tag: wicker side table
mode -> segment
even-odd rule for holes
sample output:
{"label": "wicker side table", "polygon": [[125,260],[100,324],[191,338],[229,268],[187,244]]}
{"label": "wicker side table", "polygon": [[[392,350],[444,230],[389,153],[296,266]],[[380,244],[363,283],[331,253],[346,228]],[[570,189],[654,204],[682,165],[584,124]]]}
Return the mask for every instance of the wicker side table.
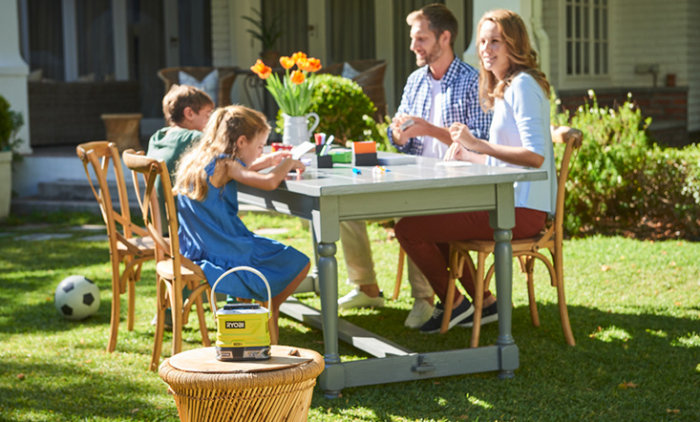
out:
{"label": "wicker side table", "polygon": [[101,117],[105,126],[107,140],[115,143],[120,153],[127,149],[132,148],[138,151],[143,149],[140,143],[139,137],[140,135],[139,130],[142,114],[138,113],[111,113],[109,114],[102,114]]}
{"label": "wicker side table", "polygon": [[169,386],[169,391],[173,394],[181,421],[306,421],[316,378],[324,369],[323,357],[315,351],[285,346],[272,345],[270,360],[254,362],[222,362],[217,360],[215,347],[194,349],[177,354],[166,360],[160,366],[159,375]]}

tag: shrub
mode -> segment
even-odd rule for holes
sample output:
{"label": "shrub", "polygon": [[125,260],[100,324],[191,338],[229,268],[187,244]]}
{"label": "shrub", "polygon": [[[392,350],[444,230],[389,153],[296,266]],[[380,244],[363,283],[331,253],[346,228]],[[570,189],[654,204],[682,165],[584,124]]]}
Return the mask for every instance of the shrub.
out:
{"label": "shrub", "polygon": [[700,149],[696,146],[690,146],[681,150],[661,147],[652,143],[645,132],[652,119],[644,119],[629,94],[625,103],[618,107],[599,107],[594,92],[589,90],[589,98],[573,115],[567,110],[557,112],[558,99],[552,97],[552,125],[568,125],[583,130],[584,142],[573,163],[567,187],[565,228],[571,234],[584,234],[603,231],[621,232],[638,232],[640,227],[657,231],[662,230],[665,236],[697,236],[700,213]]}
{"label": "shrub", "polygon": [[[338,142],[372,140],[377,140],[380,136],[377,126],[372,117],[376,110],[375,106],[359,85],[350,79],[328,74],[316,74],[314,78],[314,84],[310,111],[319,114],[320,121],[316,131],[325,133],[329,135],[333,134]],[[281,115],[278,115],[277,124],[277,132],[281,133],[284,124]]]}
{"label": "shrub", "polygon": [[0,151],[13,151],[13,161],[19,161],[22,157],[14,151],[15,147],[21,142],[21,139],[17,138],[17,134],[24,123],[23,117],[21,113],[10,109],[10,105],[4,97],[0,94]]}

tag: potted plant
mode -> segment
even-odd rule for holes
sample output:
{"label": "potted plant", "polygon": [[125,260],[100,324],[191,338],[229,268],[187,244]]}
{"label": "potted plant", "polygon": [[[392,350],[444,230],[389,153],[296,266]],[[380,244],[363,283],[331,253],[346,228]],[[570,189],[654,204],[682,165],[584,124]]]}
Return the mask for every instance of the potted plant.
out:
{"label": "potted plant", "polygon": [[262,13],[253,7],[252,10],[255,16],[242,16],[242,19],[247,20],[256,28],[247,30],[253,37],[261,42],[262,48],[260,55],[264,63],[269,66],[277,66],[280,54],[275,48],[276,41],[282,36],[281,23],[282,14],[276,14],[266,26]]}
{"label": "potted plant", "polygon": [[[266,81],[266,87],[275,100],[283,116],[284,122],[284,128],[283,143],[290,145],[297,145],[310,137],[314,129],[318,125],[319,117],[316,113],[309,113],[312,101],[311,97],[314,87],[314,74],[322,68],[319,58],[308,57],[304,52],[297,52],[290,56],[282,56],[279,61],[285,72],[281,77],[259,59],[250,69],[262,79]],[[312,128],[308,128],[309,118],[315,121]]]}
{"label": "potted plant", "polygon": [[11,177],[12,173],[12,161],[20,159],[20,156],[14,150],[21,141],[16,136],[23,123],[23,117],[21,113],[10,110],[10,105],[2,95],[0,95],[0,219],[6,218],[9,214],[12,189]]}

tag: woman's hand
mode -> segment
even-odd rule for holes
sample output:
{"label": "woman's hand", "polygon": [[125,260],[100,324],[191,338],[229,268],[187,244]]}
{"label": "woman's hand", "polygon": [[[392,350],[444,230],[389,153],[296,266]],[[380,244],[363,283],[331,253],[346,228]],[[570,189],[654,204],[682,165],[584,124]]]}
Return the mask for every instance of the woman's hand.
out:
{"label": "woman's hand", "polygon": [[480,164],[484,164],[485,162],[486,156],[481,154],[477,154],[469,150],[463,146],[458,142],[453,142],[446,153],[444,160],[447,161],[465,161]]}
{"label": "woman's hand", "polygon": [[444,161],[453,161],[457,160],[462,161],[469,161],[466,156],[467,151],[461,144],[457,142],[453,142],[447,151],[444,157]]}
{"label": "woman's hand", "polygon": [[451,139],[456,143],[459,143],[463,146],[469,149],[474,149],[478,141],[473,135],[467,125],[462,123],[456,122],[450,126],[449,130]]}

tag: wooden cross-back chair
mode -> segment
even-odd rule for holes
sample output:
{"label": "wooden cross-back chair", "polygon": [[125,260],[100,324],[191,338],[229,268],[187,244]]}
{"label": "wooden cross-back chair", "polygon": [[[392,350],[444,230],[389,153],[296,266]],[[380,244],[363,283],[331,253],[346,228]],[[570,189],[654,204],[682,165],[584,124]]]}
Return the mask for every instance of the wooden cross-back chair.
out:
{"label": "wooden cross-back chair", "polygon": [[[211,346],[204,313],[202,293],[206,293],[208,301],[210,294],[210,287],[200,267],[179,253],[178,223],[172,186],[168,170],[164,161],[146,156],[139,152],[130,149],[123,152],[123,162],[132,172],[137,199],[148,231],[156,245],[157,310],[156,327],[150,370],[157,371],[163,343],[165,310],[170,306],[172,315],[172,355],[180,353],[182,344],[182,330],[187,321],[192,305],[196,305],[200,331],[202,336],[202,344],[206,347]],[[169,237],[166,239],[162,232],[159,207],[156,200],[155,185],[156,177],[160,177],[163,193]],[[187,298],[183,301],[183,287],[187,287],[190,292]],[[139,174],[143,176],[143,186],[138,182]]]}
{"label": "wooden cross-back chair", "polygon": [[[570,325],[564,290],[563,263],[563,223],[565,211],[564,203],[566,191],[566,182],[568,178],[573,153],[581,147],[583,139],[581,130],[563,127],[553,127],[551,132],[553,143],[564,143],[565,147],[557,177],[556,211],[553,218],[549,219],[544,230],[536,237],[512,240],[513,257],[518,258],[522,272],[526,274],[527,280],[529,307],[533,326],[540,326],[534,291],[534,265],[537,259],[544,263],[549,273],[551,285],[557,289],[559,311],[562,329],[567,344],[574,346],[575,341]],[[493,264],[485,274],[485,262],[488,255],[493,253],[495,242],[491,240],[450,241],[450,250],[448,295],[445,302],[445,309],[441,329],[442,334],[447,331],[455,289],[455,280],[461,277],[464,266],[471,272],[475,285],[473,328],[471,339],[471,347],[478,347],[483,305],[483,292],[487,289],[494,272]],[[477,253],[477,262],[475,266],[469,254],[470,250]],[[550,258],[540,252],[541,249],[549,250]]]}
{"label": "wooden cross-back chair", "polygon": [[[132,223],[121,160],[116,144],[106,141],[94,141],[80,144],[76,148],[76,152],[83,164],[87,178],[101,211],[107,230],[112,271],[112,300],[109,338],[107,348],[108,353],[115,350],[120,320],[120,299],[122,294],[127,293],[128,300],[127,321],[127,328],[130,332],[134,327],[135,284],[140,278],[142,263],[155,258],[154,243],[144,228]],[[115,208],[109,187],[108,177],[109,169],[113,169],[116,180],[119,208]],[[97,181],[97,190],[91,177],[90,167]],[[124,270],[120,271],[120,265],[124,263]]]}

